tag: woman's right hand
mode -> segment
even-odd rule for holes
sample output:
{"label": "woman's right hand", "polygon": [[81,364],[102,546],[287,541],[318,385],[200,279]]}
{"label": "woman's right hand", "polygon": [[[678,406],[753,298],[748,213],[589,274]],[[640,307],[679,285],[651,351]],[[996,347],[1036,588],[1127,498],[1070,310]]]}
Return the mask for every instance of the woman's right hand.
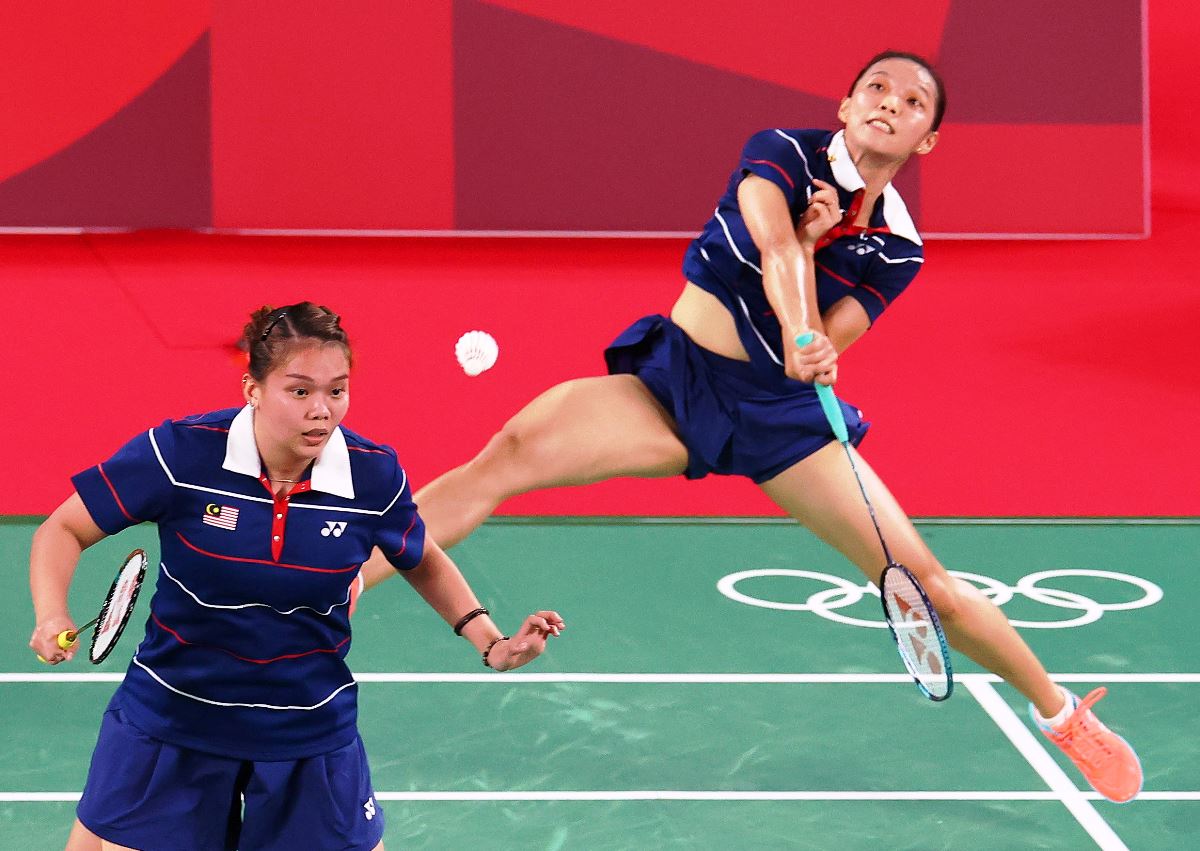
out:
{"label": "woman's right hand", "polygon": [[814,329],[806,329],[803,333],[812,333],[812,340],[803,347],[797,346],[795,339],[799,334],[785,334],[784,344],[785,366],[787,375],[794,379],[808,383],[814,382],[826,385],[832,385],[836,382],[838,353],[831,340],[823,333]]}
{"label": "woman's right hand", "polygon": [[50,618],[37,624],[31,636],[29,647],[46,663],[56,665],[64,661],[71,661],[75,656],[78,646],[78,641],[65,650],[58,645],[58,636],[66,630],[75,631],[77,625],[68,614]]}

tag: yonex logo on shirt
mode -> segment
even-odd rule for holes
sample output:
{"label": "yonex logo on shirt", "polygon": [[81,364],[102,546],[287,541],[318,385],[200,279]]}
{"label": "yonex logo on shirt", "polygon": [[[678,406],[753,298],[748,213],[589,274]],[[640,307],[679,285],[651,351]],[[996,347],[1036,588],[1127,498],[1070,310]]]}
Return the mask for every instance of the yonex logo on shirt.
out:
{"label": "yonex logo on shirt", "polygon": [[363,806],[364,810],[365,818],[369,821],[373,819],[376,813],[376,808],[372,796],[367,799]]}
{"label": "yonex logo on shirt", "polygon": [[326,521],[325,525],[320,534],[325,537],[333,536],[334,537],[340,537],[347,527],[347,523],[343,521]]}

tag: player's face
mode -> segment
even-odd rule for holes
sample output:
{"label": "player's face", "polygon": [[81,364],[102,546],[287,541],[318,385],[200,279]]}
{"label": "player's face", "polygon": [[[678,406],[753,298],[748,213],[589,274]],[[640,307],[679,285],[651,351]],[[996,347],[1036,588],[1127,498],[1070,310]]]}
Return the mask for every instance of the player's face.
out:
{"label": "player's face", "polygon": [[313,345],[301,347],[287,360],[268,374],[261,384],[250,379],[247,383],[247,399],[255,405],[255,434],[260,443],[260,451],[265,455],[281,451],[295,458],[310,461],[318,456],[347,412],[349,403],[349,363],[342,347],[337,344],[321,344],[314,341]]}
{"label": "player's face", "polygon": [[925,68],[907,59],[893,58],[880,61],[871,67],[857,83],[851,96],[842,100],[837,116],[844,123],[847,142],[853,154],[903,160],[914,153],[924,154],[933,149],[938,134],[931,129],[936,109],[938,93],[936,81]]}

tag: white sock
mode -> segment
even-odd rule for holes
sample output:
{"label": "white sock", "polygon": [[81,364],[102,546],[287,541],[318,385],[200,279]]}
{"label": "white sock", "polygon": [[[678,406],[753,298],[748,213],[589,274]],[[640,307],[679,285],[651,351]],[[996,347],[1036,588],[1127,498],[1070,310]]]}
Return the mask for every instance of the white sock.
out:
{"label": "white sock", "polygon": [[1055,715],[1048,719],[1041,716],[1035,708],[1034,713],[1037,719],[1040,724],[1054,728],[1061,726],[1074,711],[1077,705],[1077,701],[1069,691],[1060,685],[1058,688],[1064,697],[1065,703],[1061,710]]}

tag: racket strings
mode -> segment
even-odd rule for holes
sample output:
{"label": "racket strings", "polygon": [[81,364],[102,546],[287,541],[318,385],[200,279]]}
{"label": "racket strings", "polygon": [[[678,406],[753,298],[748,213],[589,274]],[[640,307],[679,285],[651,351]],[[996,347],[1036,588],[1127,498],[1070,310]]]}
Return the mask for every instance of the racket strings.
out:
{"label": "racket strings", "polygon": [[102,635],[112,630],[119,624],[123,614],[127,611],[131,601],[136,580],[136,575],[132,576],[123,576],[110,604],[107,608],[97,627],[97,631]]}
{"label": "racket strings", "polygon": [[98,616],[89,654],[93,663],[97,664],[106,658],[120,637],[131,615],[146,573],[148,562],[145,552],[139,549],[130,554],[119,571]]}
{"label": "racket strings", "polygon": [[882,594],[887,615],[903,659],[910,672],[933,697],[947,694],[950,682],[950,669],[946,651],[934,614],[926,598],[904,570],[886,570]]}

